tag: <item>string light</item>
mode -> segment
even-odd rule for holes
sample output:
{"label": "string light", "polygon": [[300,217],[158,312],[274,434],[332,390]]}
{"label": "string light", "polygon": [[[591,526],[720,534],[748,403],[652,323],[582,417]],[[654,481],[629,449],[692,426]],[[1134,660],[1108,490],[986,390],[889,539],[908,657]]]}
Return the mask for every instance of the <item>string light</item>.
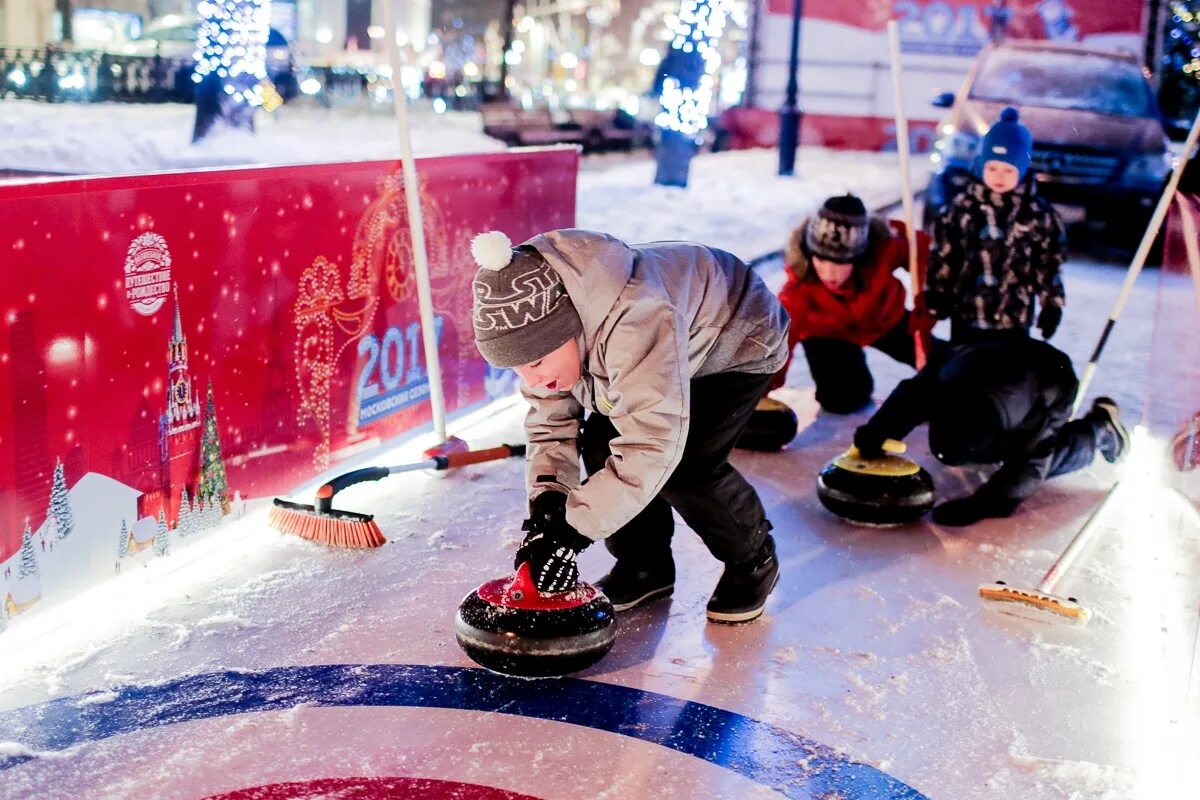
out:
{"label": "string light", "polygon": [[263,90],[261,85],[266,77],[266,43],[269,31],[270,0],[201,0],[196,7],[200,21],[197,34],[197,46],[194,56],[196,64],[192,78],[198,84],[207,76],[214,73],[221,80],[223,92],[234,102],[257,106],[263,105]]}
{"label": "string light", "polygon": [[715,81],[713,77],[721,65],[718,43],[726,25],[727,13],[727,0],[682,0],[678,16],[670,20],[673,38],[660,98],[662,109],[654,121],[662,129],[693,136],[706,129]]}

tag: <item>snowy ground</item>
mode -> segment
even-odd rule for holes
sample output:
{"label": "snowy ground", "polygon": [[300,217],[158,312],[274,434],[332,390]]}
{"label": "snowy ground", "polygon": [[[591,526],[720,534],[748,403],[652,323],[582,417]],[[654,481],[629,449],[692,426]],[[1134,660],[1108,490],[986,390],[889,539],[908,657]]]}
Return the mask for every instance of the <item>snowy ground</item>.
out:
{"label": "snowy ground", "polygon": [[[1046,485],[1014,518],[952,531],[927,522],[895,531],[853,528],[825,514],[812,492],[816,470],[843,448],[866,413],[841,418],[818,412],[802,358],[780,394],[800,415],[802,432],[784,453],[735,456],[764,497],[779,545],[783,576],[762,620],[740,628],[705,624],[703,608],[720,568],[680,522],[675,543],[679,575],[675,597],[626,615],[613,653],[580,677],[601,684],[645,690],[737,712],[873,766],[932,798],[1119,800],[1183,796],[1197,746],[1200,690],[1195,686],[1200,535],[1195,508],[1139,477],[1159,462],[1143,459],[1178,414],[1176,396],[1199,386],[1194,316],[1164,315],[1163,308],[1191,308],[1190,286],[1154,272],[1144,275],[1110,341],[1092,392],[1116,395],[1129,419],[1148,421],[1152,435],[1122,469],[1103,464]],[[111,711],[182,676],[217,672],[256,677],[275,667],[306,665],[470,665],[452,641],[452,612],[465,592],[508,567],[525,510],[520,463],[479,466],[444,477],[415,474],[346,491],[340,505],[376,514],[391,542],[370,553],[325,550],[269,530],[262,505],[208,538],[4,632],[0,665],[0,712],[59,699],[45,717],[77,735],[89,713]],[[282,699],[269,711],[230,714],[141,729],[71,747],[30,748],[0,720],[0,757],[33,757],[0,773],[0,797],[196,798],[270,782],[335,776],[404,775],[452,779],[550,798],[637,797],[808,797],[803,787],[758,781],[635,738],[511,714],[393,705],[340,707]],[[648,163],[619,163],[581,176],[579,223],[636,239],[695,237],[748,256],[779,247],[788,227],[826,193],[854,185],[888,203],[887,163],[883,158],[804,151],[799,180],[773,178],[770,154],[731,154],[698,159],[689,192],[648,187]],[[1080,629],[1010,620],[982,609],[975,590],[983,580],[1033,585],[1119,475],[1127,487],[1093,547],[1060,587],[1094,609],[1092,623]],[[1079,261],[1067,265],[1068,313],[1055,341],[1083,365],[1124,276],[1116,265]],[[475,446],[521,440],[522,409],[515,403],[451,428]],[[918,431],[910,440],[914,456],[932,469],[942,496],[958,495],[978,476],[936,467]],[[880,399],[907,371],[871,354]],[[611,559],[597,546],[580,559],[585,579],[602,575]],[[410,461],[428,441],[416,436],[378,462]],[[763,739],[746,757],[771,762],[773,742]],[[763,266],[768,281],[779,284],[779,264]]]}
{"label": "snowy ground", "polygon": [[[305,106],[286,106],[273,113],[260,112],[256,118],[257,134],[220,130],[196,146],[191,143],[195,107],[178,104],[48,104],[29,101],[0,100],[0,169],[73,174],[114,174],[218,166],[269,164],[273,165],[400,158],[399,138],[394,115],[389,111],[330,110]],[[436,115],[427,104],[414,104],[411,109],[410,127],[416,155],[431,155],[502,150],[505,145],[483,134],[479,114],[450,112]]]}
{"label": "snowy ground", "polygon": [[[720,568],[681,524],[676,547],[680,575],[675,598],[628,614],[613,653],[582,677],[705,703],[761,719],[879,768],[934,798],[1073,798],[1099,800],[1168,796],[1184,777],[1197,706],[1189,684],[1196,642],[1196,598],[1200,596],[1200,532],[1193,509],[1145,489],[1132,490],[1104,522],[1101,537],[1062,588],[1090,605],[1096,617],[1082,630],[1016,621],[984,611],[975,593],[978,583],[998,578],[1033,585],[1119,473],[1105,464],[1049,484],[1013,518],[957,531],[926,523],[900,530],[855,529],[828,516],[813,497],[813,474],[842,447],[864,415],[836,417],[818,413],[802,361],[781,394],[800,414],[803,432],[785,453],[736,456],[764,495],[780,545],[783,575],[764,620],[743,628],[705,625],[703,607]],[[148,565],[143,583],[118,580],[31,626],[11,628],[0,668],[0,709],[74,696],[82,707],[113,702],[121,686],[148,687],[181,675],[311,664],[469,664],[452,642],[451,614],[461,595],[509,563],[524,509],[521,465],[502,462],[442,478],[419,474],[345,492],[343,505],[375,513],[392,542],[370,554],[327,551],[267,530],[261,507],[190,551]],[[721,770],[568,726],[462,712],[375,708],[364,718],[347,710],[300,705],[289,710],[200,721],[132,733],[38,757],[2,774],[0,796],[197,797],[242,786],[314,776],[401,774],[434,775],[551,797],[776,797]],[[1078,309],[1107,306],[1120,277],[1110,265],[1079,263],[1068,269],[1068,289]],[[1136,353],[1155,305],[1157,288],[1152,278],[1140,285],[1110,345],[1113,354]],[[1112,359],[1097,379],[1097,390],[1118,394],[1137,418],[1147,362]],[[522,410],[514,405],[457,432],[477,445],[520,439]],[[1069,313],[1059,337],[1077,359],[1088,350],[1096,320]],[[598,546],[581,558],[585,577],[602,575],[610,559]],[[956,494],[970,477],[934,469],[939,491]],[[873,356],[881,393],[905,373]],[[418,439],[380,461],[408,461],[423,444]],[[911,439],[917,458],[932,466],[919,434]],[[1174,365],[1177,381],[1197,378]],[[353,732],[367,725],[369,742]]]}

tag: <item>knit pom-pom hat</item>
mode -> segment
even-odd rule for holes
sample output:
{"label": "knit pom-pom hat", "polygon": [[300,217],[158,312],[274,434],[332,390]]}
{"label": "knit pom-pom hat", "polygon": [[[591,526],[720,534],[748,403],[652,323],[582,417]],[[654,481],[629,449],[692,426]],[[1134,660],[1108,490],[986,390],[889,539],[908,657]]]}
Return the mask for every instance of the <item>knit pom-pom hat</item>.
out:
{"label": "knit pom-pom hat", "polygon": [[978,175],[982,177],[983,167],[987,161],[1000,161],[1016,167],[1023,180],[1030,164],[1032,151],[1032,136],[1029,130],[1019,121],[1020,117],[1018,110],[1012,107],[1006,107],[1001,112],[998,120],[984,137],[978,162]]}
{"label": "knit pom-pom hat", "polygon": [[473,320],[476,343],[481,354],[493,367],[504,368],[524,366],[544,357],[581,332],[581,321],[560,277],[535,248],[528,246],[513,248],[508,237],[498,230],[477,235],[471,242],[471,252],[479,268],[473,282],[474,301]]}

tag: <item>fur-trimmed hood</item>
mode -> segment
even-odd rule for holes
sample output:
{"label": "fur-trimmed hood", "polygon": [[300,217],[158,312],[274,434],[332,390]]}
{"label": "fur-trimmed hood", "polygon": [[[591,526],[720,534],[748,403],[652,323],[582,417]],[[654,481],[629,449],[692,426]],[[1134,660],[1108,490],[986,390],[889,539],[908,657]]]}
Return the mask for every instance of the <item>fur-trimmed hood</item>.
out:
{"label": "fur-trimmed hood", "polygon": [[[810,272],[811,260],[804,243],[807,230],[812,218],[810,217],[804,220],[792,231],[784,251],[785,262],[796,280],[803,280]],[[880,246],[881,242],[885,242],[893,237],[893,233],[884,217],[872,216],[869,222],[869,239],[868,250],[859,259],[871,259],[872,251]]]}

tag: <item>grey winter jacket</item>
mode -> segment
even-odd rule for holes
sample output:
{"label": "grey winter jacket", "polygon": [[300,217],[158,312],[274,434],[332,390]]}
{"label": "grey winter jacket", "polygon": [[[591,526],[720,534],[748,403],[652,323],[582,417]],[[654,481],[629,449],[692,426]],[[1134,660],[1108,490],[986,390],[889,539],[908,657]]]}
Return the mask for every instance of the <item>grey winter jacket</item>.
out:
{"label": "grey winter jacket", "polygon": [[[748,267],[730,253],[692,243],[670,242],[630,246],[605,234],[569,229],[542,234],[524,243],[535,248],[559,274],[581,318],[582,379],[570,392],[523,388],[522,392],[531,405],[526,421],[528,438],[527,475],[531,498],[557,483],[570,490],[566,520],[583,535],[601,540],[635,517],[658,493],[679,462],[689,429],[690,379],[721,372],[774,373],[786,361],[788,316],[772,293]],[[581,485],[576,441],[585,409],[608,416],[620,434],[613,440],[607,465]]]}

